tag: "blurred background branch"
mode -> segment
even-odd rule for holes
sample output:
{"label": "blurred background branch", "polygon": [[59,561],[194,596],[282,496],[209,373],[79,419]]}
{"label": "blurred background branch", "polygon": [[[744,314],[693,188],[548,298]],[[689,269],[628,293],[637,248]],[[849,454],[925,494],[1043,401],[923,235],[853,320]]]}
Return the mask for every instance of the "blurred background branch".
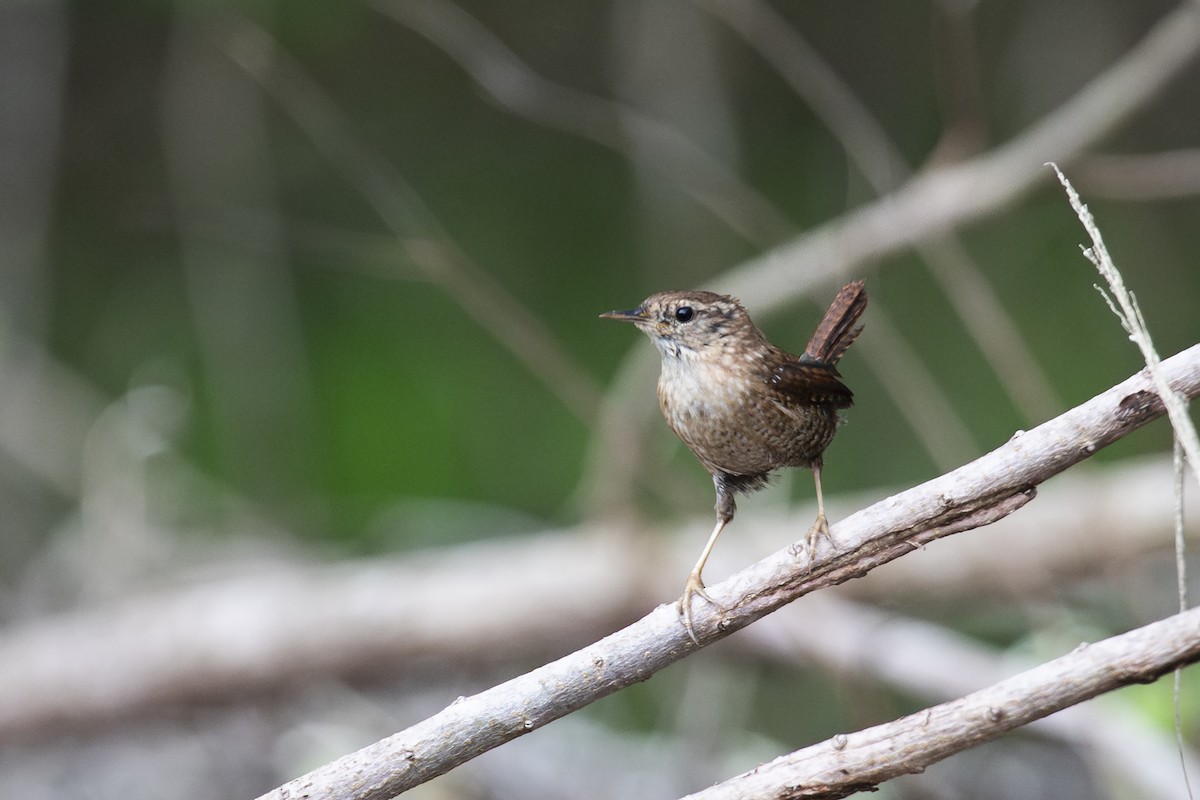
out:
{"label": "blurred background branch", "polygon": [[[677,568],[687,569],[708,517],[662,532],[664,547],[617,548],[603,530],[581,528],[415,553],[407,557],[322,565],[300,558],[249,558],[233,574],[210,578],[202,571],[177,590],[150,594],[9,630],[1,642],[0,740],[18,740],[34,733],[100,725],[164,704],[180,705],[214,697],[280,690],[300,674],[348,678],[375,671],[381,663],[420,671],[431,654],[453,653],[459,665],[501,663],[517,655],[583,646],[604,631],[629,622],[675,590]],[[893,614],[847,603],[862,602],[949,606],[973,600],[1011,606],[1034,619],[1062,582],[1107,569],[1108,565],[1158,561],[1165,568],[1171,544],[1162,536],[1162,522],[1172,504],[1169,461],[1160,459],[1092,475],[1074,473],[1050,484],[1021,514],[929,548],[920,558],[898,559],[863,579],[811,597],[774,615],[786,620],[764,634],[737,638],[738,647],[765,647],[777,658],[778,637],[788,630],[788,659],[828,661],[838,670],[857,668],[903,681],[920,638],[885,646],[872,637],[903,639],[906,627],[890,628]],[[784,517],[747,512],[750,536],[735,539],[714,557],[714,566],[726,571],[751,562],[796,531],[811,509],[802,508]],[[949,698],[998,679],[955,666],[960,659],[929,659],[926,683],[909,686],[923,696]],[[1122,519],[1121,491],[1141,497],[1136,519]],[[849,511],[867,498],[836,498],[831,505]],[[422,599],[432,594],[452,600],[429,609]],[[1118,583],[1138,580],[1136,569],[1111,576]],[[638,567],[648,559],[666,565],[651,574]],[[522,577],[521,593],[505,592],[514,575]],[[1200,498],[1190,497],[1187,517],[1200,513]],[[1145,614],[1170,607],[1165,596]],[[854,659],[839,650],[852,638]]]}

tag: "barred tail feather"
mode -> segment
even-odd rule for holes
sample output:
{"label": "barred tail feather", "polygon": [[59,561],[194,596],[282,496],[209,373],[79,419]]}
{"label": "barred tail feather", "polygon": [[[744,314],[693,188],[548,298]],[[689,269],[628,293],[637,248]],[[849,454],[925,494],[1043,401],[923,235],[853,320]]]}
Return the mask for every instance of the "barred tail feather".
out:
{"label": "barred tail feather", "polygon": [[819,324],[804,352],[805,356],[819,362],[835,365],[861,332],[862,326],[856,324],[866,308],[868,299],[864,281],[860,280],[846,285],[840,290]]}

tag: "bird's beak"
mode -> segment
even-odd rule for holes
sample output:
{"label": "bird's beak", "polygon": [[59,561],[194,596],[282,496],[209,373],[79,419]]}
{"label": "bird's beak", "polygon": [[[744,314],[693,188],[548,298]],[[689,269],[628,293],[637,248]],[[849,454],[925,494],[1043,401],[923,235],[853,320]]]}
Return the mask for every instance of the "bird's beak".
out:
{"label": "bird's beak", "polygon": [[648,321],[652,318],[641,307],[630,310],[605,312],[598,316],[603,319],[610,319],[635,323]]}

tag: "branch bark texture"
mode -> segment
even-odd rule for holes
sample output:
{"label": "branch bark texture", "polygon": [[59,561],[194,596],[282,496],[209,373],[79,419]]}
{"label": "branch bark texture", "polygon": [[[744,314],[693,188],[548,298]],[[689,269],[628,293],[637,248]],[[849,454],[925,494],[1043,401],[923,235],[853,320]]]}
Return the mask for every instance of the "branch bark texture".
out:
{"label": "branch bark texture", "polygon": [[[1032,431],[1016,433],[1005,445],[952,472],[875,504],[833,526],[834,550],[801,562],[795,545],[768,557],[708,590],[728,611],[719,613],[707,605],[696,605],[695,632],[703,643],[717,640],[810,591],[856,577],[931,540],[998,519],[1032,499],[1035,486],[1164,413],[1163,406],[1143,371]],[[493,748],[654,674],[694,650],[673,605],[662,605],[632,625],[570,655],[469,698],[461,698],[431,718],[307,774],[263,796],[267,800],[314,796],[363,800],[390,798]],[[1163,370],[1174,390],[1190,398],[1200,394],[1200,344],[1162,362]]]}

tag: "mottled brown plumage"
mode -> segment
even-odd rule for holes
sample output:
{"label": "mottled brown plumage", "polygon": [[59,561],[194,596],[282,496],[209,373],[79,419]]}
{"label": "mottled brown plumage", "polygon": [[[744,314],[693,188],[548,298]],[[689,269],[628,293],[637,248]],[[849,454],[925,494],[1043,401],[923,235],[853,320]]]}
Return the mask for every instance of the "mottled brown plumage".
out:
{"label": "mottled brown plumage", "polygon": [[736,512],[735,493],[748,493],[764,487],[773,471],[787,466],[813,469],[819,513],[807,539],[810,551],[819,535],[829,536],[819,481],[823,455],[838,427],[838,411],[852,405],[852,393],[841,381],[835,365],[862,329],[857,323],[868,303],[864,283],[860,280],[843,287],[820,322],[802,356],[791,354],[769,343],[737,300],[725,295],[699,291],[673,291],[651,295],[637,309],[604,313],[603,318],[631,321],[651,338],[663,358],[658,387],[659,404],[667,423],[713,476],[717,497],[717,523],[680,599],[680,612],[689,636],[696,641],[691,622],[690,597],[696,593],[717,605],[705,591],[700,574],[717,537]]}

